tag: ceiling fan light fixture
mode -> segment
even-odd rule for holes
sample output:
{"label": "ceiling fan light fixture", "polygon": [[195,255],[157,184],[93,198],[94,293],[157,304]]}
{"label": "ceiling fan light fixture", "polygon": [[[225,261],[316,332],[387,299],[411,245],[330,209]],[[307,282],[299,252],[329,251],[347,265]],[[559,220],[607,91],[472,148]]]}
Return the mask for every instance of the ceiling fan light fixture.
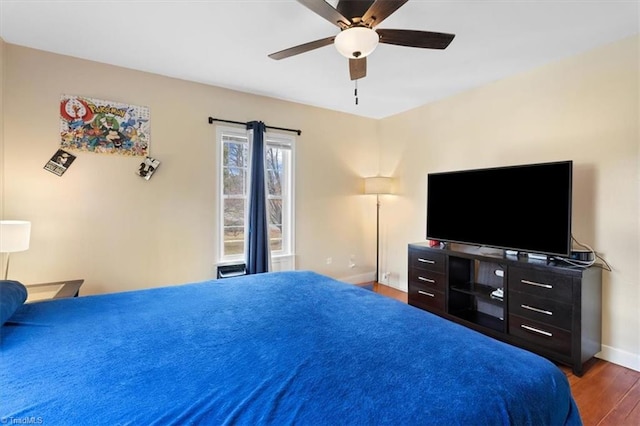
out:
{"label": "ceiling fan light fixture", "polygon": [[352,27],[342,31],[335,37],[334,44],[339,53],[348,58],[354,59],[366,57],[375,50],[379,42],[379,36],[375,30],[365,27]]}

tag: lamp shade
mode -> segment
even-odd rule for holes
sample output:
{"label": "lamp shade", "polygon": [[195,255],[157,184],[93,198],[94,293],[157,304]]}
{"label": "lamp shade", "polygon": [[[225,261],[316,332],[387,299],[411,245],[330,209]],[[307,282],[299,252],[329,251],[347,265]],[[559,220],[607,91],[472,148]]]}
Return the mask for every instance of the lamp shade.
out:
{"label": "lamp shade", "polygon": [[29,246],[30,238],[31,222],[27,221],[9,220],[2,220],[0,223],[0,252],[5,253],[10,253],[28,250]]}
{"label": "lamp shade", "polygon": [[337,50],[344,56],[351,59],[364,58],[375,50],[379,42],[379,35],[372,29],[364,27],[352,27],[342,31],[335,37],[334,44]]}
{"label": "lamp shade", "polygon": [[375,176],[377,177],[369,177],[364,179],[364,194],[393,194],[393,179],[389,177]]}

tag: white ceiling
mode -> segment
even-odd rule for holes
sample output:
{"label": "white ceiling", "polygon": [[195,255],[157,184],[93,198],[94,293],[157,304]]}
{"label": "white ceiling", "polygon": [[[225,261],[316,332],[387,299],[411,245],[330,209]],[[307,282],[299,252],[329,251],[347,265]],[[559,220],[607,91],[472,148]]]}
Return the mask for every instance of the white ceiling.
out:
{"label": "white ceiling", "polygon": [[268,58],[268,54],[297,45],[336,34],[339,29],[294,0],[211,0],[207,1],[95,0],[88,1],[52,0],[0,0],[0,36],[9,43],[173,77],[375,118],[386,117],[483,84],[585,51],[639,33],[639,2],[634,0],[410,0],[381,24],[380,28],[421,30],[453,33],[457,36],[446,50],[420,49],[381,44],[368,58],[368,75],[358,82],[359,106],[354,103],[354,83],[349,79],[348,62],[331,45],[279,61]]}

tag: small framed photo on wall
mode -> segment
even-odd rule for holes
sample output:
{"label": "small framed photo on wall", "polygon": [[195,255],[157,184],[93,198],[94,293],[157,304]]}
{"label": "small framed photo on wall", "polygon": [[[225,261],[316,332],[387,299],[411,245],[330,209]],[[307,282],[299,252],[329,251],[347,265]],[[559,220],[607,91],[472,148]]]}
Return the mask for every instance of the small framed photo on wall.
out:
{"label": "small framed photo on wall", "polygon": [[62,149],[58,149],[45,165],[44,169],[59,176],[62,176],[70,166],[76,158],[76,156]]}
{"label": "small framed photo on wall", "polygon": [[137,174],[147,180],[149,180],[154,173],[157,169],[159,167],[160,161],[155,159],[151,157],[146,157],[144,161],[140,164],[138,169]]}

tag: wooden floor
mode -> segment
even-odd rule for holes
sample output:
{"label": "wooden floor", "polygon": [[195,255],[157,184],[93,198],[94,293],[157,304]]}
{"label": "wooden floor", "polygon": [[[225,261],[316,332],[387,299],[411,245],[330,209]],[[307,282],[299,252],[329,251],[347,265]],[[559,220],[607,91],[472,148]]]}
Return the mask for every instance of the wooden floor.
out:
{"label": "wooden floor", "polygon": [[[599,359],[594,359],[585,374],[581,377],[575,376],[568,367],[559,366],[566,374],[572,389],[572,393],[578,407],[585,426],[600,425],[605,426],[640,426],[640,373]],[[407,293],[395,289],[387,286],[375,283],[374,291],[378,293],[407,303]]]}

